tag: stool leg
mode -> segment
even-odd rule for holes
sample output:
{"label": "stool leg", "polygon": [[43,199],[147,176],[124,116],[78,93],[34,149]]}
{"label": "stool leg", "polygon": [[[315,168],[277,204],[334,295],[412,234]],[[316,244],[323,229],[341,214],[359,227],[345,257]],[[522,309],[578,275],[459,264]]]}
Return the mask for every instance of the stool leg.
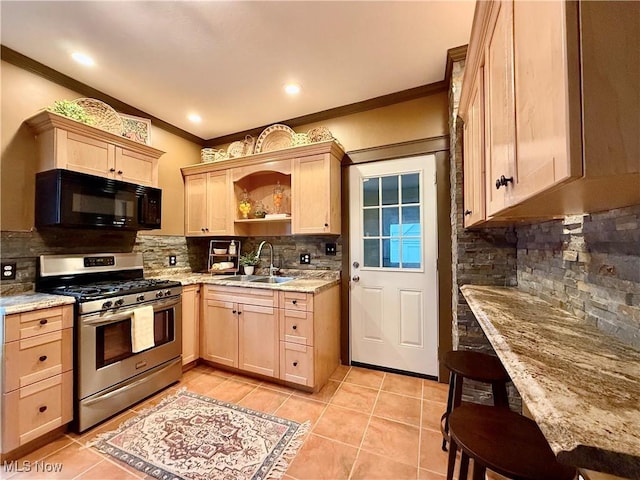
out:
{"label": "stool leg", "polygon": [[492,383],[492,389],[494,404],[496,406],[509,408],[507,389],[506,391],[506,385],[502,382],[497,383]]}
{"label": "stool leg", "polygon": [[449,453],[448,458],[447,473],[446,480],[453,480],[457,450],[457,446],[452,438],[450,438],[449,443]]}
{"label": "stool leg", "polygon": [[469,457],[468,456],[463,450],[461,453],[460,470],[458,479],[461,480],[467,480],[468,474]]}
{"label": "stool leg", "polygon": [[474,460],[473,474],[472,479],[475,480],[485,480],[486,470],[486,468],[478,463],[478,462]]}
{"label": "stool leg", "polygon": [[456,375],[452,372],[450,372],[448,395],[446,411],[443,416],[444,422],[444,428],[442,432],[443,437],[442,444],[442,450],[447,452],[447,447],[446,445],[449,437],[448,432],[448,416],[453,408],[454,392],[455,379]]}

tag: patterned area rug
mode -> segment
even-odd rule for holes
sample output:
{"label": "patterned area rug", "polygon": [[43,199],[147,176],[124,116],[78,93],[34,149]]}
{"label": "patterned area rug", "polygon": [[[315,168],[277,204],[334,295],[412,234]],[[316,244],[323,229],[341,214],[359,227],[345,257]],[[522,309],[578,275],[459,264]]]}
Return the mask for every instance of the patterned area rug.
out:
{"label": "patterned area rug", "polygon": [[301,424],[183,390],[165,399],[159,404],[126,421],[114,431],[103,434],[88,444],[146,474],[162,480],[182,479],[199,480],[264,480],[281,478],[293,458],[302,444],[304,434],[309,430],[309,423]]}

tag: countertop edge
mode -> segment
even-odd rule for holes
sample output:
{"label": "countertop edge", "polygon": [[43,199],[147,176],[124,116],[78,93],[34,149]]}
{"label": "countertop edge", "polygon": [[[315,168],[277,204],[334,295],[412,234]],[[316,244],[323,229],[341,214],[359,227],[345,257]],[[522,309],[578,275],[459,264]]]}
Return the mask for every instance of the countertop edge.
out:
{"label": "countertop edge", "polygon": [[57,295],[35,292],[30,293],[7,296],[0,298],[0,313],[7,315],[17,314],[31,311],[41,309],[65,305],[70,305],[75,303],[75,298],[70,296]]}
{"label": "countertop edge", "polygon": [[[633,433],[637,420],[637,416],[630,419],[625,418],[624,422],[628,422],[628,431],[613,431],[608,436],[624,435],[616,442],[598,441],[604,434],[601,425],[596,425],[604,419],[595,417],[593,429],[587,432],[586,437],[591,434],[596,441],[584,441],[585,435],[579,425],[572,429],[576,413],[567,409],[572,406],[579,407],[578,403],[572,404],[573,398],[553,401],[553,396],[560,397],[561,388],[554,392],[544,385],[546,379],[541,375],[540,364],[531,363],[534,359],[529,357],[523,349],[523,343],[519,344],[508,337],[504,319],[509,318],[518,322],[521,317],[514,311],[509,313],[508,302],[516,300],[529,302],[540,309],[541,316],[545,310],[557,323],[560,317],[567,323],[560,325],[575,332],[577,337],[597,327],[589,327],[585,322],[570,314],[514,287],[504,287],[464,285],[460,289],[470,308],[521,395],[524,402],[545,436],[558,460],[576,467],[590,469],[631,478],[640,478],[640,443]],[[525,338],[540,333],[533,328],[527,331],[526,326],[532,327],[526,320],[522,320],[519,337]],[[590,414],[601,415],[606,414],[617,415],[623,413],[602,409],[593,404]],[[619,353],[619,346],[612,340],[611,352],[597,352],[605,355]],[[630,451],[613,450],[607,446],[613,444]],[[636,358],[640,353],[631,348],[630,358]],[[598,378],[589,378],[584,381],[597,384]],[[497,309],[499,301],[504,301],[504,309]],[[555,385],[564,387],[558,379],[556,371]],[[581,387],[573,382],[571,386],[574,390]],[[571,381],[570,372],[566,372],[568,378],[564,384]],[[630,365],[630,377],[637,380],[632,374]],[[491,295],[489,303],[486,295]],[[562,347],[561,342],[554,347]],[[600,336],[606,335],[599,331]]]}

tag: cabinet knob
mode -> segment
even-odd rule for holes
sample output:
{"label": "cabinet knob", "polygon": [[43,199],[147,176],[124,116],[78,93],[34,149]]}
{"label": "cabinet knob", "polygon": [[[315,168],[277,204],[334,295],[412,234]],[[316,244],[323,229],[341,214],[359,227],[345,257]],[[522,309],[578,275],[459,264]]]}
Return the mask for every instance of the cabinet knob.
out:
{"label": "cabinet knob", "polygon": [[39,361],[42,362],[46,361],[47,360],[47,356],[45,355],[43,355],[39,357]]}
{"label": "cabinet knob", "polygon": [[238,312],[236,310],[232,310],[232,313],[235,314]]}
{"label": "cabinet knob", "polygon": [[293,330],[297,330],[297,325],[293,325],[292,328]]}
{"label": "cabinet knob", "polygon": [[122,170],[118,170],[117,173],[117,174],[122,175],[123,173],[123,171]]}
{"label": "cabinet knob", "polygon": [[513,177],[508,177],[508,178],[503,175],[501,177],[496,180],[496,189],[498,189],[502,186],[503,186],[507,187],[508,183],[513,182]]}
{"label": "cabinet knob", "polygon": [[201,229],[202,232],[205,232],[205,228],[203,226]]}
{"label": "cabinet knob", "polygon": [[46,325],[48,323],[48,319],[42,319],[39,321],[40,325]]}
{"label": "cabinet knob", "polygon": [[110,168],[109,170],[110,172],[114,172],[117,170],[114,168]]}
{"label": "cabinet knob", "polygon": [[329,226],[327,222],[326,224],[325,222],[324,227],[328,227]]}
{"label": "cabinet knob", "polygon": [[242,312],[240,311],[238,311],[238,315],[242,314]]}
{"label": "cabinet knob", "polygon": [[297,300],[292,300],[292,304],[295,305],[297,304]]}
{"label": "cabinet knob", "polygon": [[47,406],[46,405],[44,406],[39,407],[39,411],[40,413],[44,413],[47,409]]}
{"label": "cabinet knob", "polygon": [[297,361],[294,361],[293,364],[294,367],[297,367],[298,363]]}
{"label": "cabinet knob", "polygon": [[207,232],[210,230],[206,227],[205,226],[205,231]]}
{"label": "cabinet knob", "polygon": [[472,214],[472,211],[470,210],[465,210],[464,212],[464,216],[468,216]]}

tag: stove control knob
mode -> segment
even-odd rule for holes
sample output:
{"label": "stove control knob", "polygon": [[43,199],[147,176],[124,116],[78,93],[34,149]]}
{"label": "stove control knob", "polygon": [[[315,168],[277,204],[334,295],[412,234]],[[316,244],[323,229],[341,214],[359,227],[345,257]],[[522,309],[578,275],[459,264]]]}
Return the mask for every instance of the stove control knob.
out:
{"label": "stove control knob", "polygon": [[162,291],[158,291],[156,294],[157,299],[158,298],[163,297],[163,295],[164,295]]}
{"label": "stove control knob", "polygon": [[113,304],[114,303],[110,301],[107,301],[102,305],[102,309],[109,309]]}
{"label": "stove control knob", "polygon": [[124,299],[121,298],[115,301],[115,306],[122,306],[124,303]]}
{"label": "stove control knob", "polygon": [[136,300],[140,302],[140,301],[144,301],[145,299],[144,295],[140,295],[136,297]]}
{"label": "stove control knob", "polygon": [[164,294],[165,296],[169,296],[171,295],[171,291],[169,290],[165,290]]}

